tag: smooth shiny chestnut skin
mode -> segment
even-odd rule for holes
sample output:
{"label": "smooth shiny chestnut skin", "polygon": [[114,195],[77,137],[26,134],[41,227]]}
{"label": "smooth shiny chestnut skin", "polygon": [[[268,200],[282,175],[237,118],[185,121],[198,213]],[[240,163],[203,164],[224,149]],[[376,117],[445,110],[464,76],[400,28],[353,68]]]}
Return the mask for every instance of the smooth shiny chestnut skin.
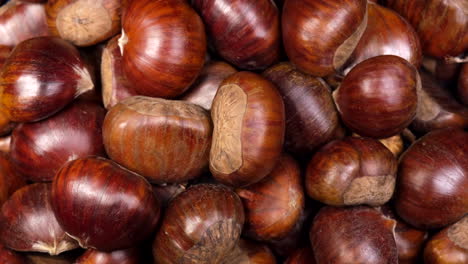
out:
{"label": "smooth shiny chestnut skin", "polygon": [[287,155],[283,155],[271,173],[261,181],[244,188],[235,189],[243,203],[246,213],[246,217],[244,230],[244,234],[257,240],[268,241],[281,239],[288,235],[293,229],[303,213],[305,200],[300,169],[299,164],[291,157]]}
{"label": "smooth shiny chestnut skin", "polygon": [[459,77],[458,86],[458,94],[461,102],[468,106],[468,63],[465,63],[462,67],[462,69]]}
{"label": "smooth shiny chestnut skin", "polygon": [[128,249],[118,250],[110,252],[103,252],[92,249],[88,249],[82,256],[78,258],[74,264],[139,264],[143,262],[143,257],[141,251],[137,248],[130,248]]}
{"label": "smooth shiny chestnut skin", "polygon": [[413,144],[403,155],[400,160],[397,182],[397,190],[395,200],[396,212],[408,223],[416,227],[424,229],[440,228],[456,222],[468,212],[468,154],[468,132],[454,128],[448,128],[430,132]]}
{"label": "smooth shiny chestnut skin", "polygon": [[334,139],[344,137],[344,131],[340,123],[337,111],[332,98],[330,88],[322,79],[305,74],[294,68],[291,64],[286,62],[275,65],[266,70],[263,74],[266,78],[276,84],[284,100],[286,121],[285,148],[299,156],[308,156],[319,147]]}
{"label": "smooth shiny chestnut skin", "polygon": [[342,0],[328,1],[306,0],[289,0],[285,2],[282,15],[282,25],[283,41],[287,55],[292,63],[300,70],[311,75],[322,77],[330,74],[339,69],[349,57],[358,43],[367,25],[367,0]]}
{"label": "smooth shiny chestnut skin", "polygon": [[378,138],[385,138],[398,134],[411,123],[416,114],[418,101],[417,90],[418,85],[420,85],[418,73],[415,67],[402,58],[391,55],[384,55],[371,58],[364,61],[355,66],[345,77],[341,85],[333,94],[338,110],[343,121],[347,127],[362,136]]}
{"label": "smooth shiny chestnut skin", "polygon": [[10,155],[2,152],[0,155],[0,209],[3,204],[16,190],[26,185],[25,179],[15,170],[11,161]]}
{"label": "smooth shiny chestnut skin", "polygon": [[109,160],[102,158],[91,157],[74,160],[64,165],[57,174],[52,184],[51,201],[53,209],[59,223],[69,235],[79,242],[81,247],[86,248],[90,247],[103,251],[109,251],[127,248],[133,246],[149,237],[156,227],[160,212],[160,205],[153,193],[151,186],[143,177],[128,170]]}
{"label": "smooth shiny chestnut skin", "polygon": [[40,37],[27,40],[18,45],[7,60],[0,75],[0,88],[2,92],[0,101],[9,119],[18,122],[28,122],[37,121],[49,117],[62,109],[79,95],[93,89],[94,85],[91,76],[78,51],[73,45],[61,39],[52,37]]}
{"label": "smooth shiny chestnut skin", "polygon": [[212,105],[213,100],[220,85],[224,79],[237,72],[237,70],[230,65],[224,62],[220,61],[209,61],[204,67],[202,71],[195,82],[189,89],[180,99],[186,101],[196,104],[202,107],[207,110],[210,110]]}
{"label": "smooth shiny chestnut skin", "polygon": [[375,209],[363,206],[344,208],[327,207],[321,209],[315,218],[310,231],[310,239],[317,264],[326,264],[330,263],[339,264],[347,264],[351,263],[370,264],[381,263],[398,264],[398,254],[393,232],[396,222],[387,218]]}
{"label": "smooth shiny chestnut skin", "polygon": [[388,201],[392,197],[395,187],[397,168],[397,161],[393,154],[382,144],[377,140],[369,138],[348,137],[342,140],[336,140],[329,143],[319,150],[312,158],[307,167],[306,180],[306,187],[308,195],[312,198],[328,205],[341,206],[359,205],[364,204],[374,206],[382,205]]}
{"label": "smooth shiny chestnut skin", "polygon": [[192,0],[192,4],[201,16],[205,24],[207,32],[215,49],[223,59],[242,69],[249,70],[255,70],[264,69],[279,59],[281,38],[280,29],[279,12],[275,4],[270,0],[258,0],[254,1],[246,0]]}
{"label": "smooth shiny chestnut skin", "polygon": [[316,264],[315,259],[315,257],[312,250],[309,245],[305,247],[301,248],[300,248],[296,250],[293,254],[288,257],[284,264]]}
{"label": "smooth shiny chestnut skin", "polygon": [[14,164],[17,171],[32,181],[52,181],[55,175],[62,166],[67,162],[81,157],[92,156],[105,156],[105,151],[102,138],[102,125],[105,115],[105,110],[101,106],[91,102],[81,101],[77,101],[59,113],[47,119],[32,123],[24,123],[19,125],[12,134],[11,149],[10,153]]}
{"label": "smooth shiny chestnut skin", "polygon": [[275,85],[261,76],[250,72],[238,72],[223,81],[214,99],[211,114],[214,126],[213,137],[210,153],[210,170],[216,180],[224,184],[240,187],[255,183],[266,177],[273,169],[280,157],[283,145],[285,129],[285,113],[283,100]]}
{"label": "smooth shiny chestnut skin", "polygon": [[110,109],[106,116],[103,127],[103,136],[105,148],[110,158],[127,168],[144,176],[152,182],[157,183],[181,183],[198,177],[207,167],[211,141],[212,127],[208,112],[201,107],[188,102],[138,96],[134,96],[124,100]]}
{"label": "smooth shiny chestnut skin", "polygon": [[456,223],[444,229],[431,238],[427,244],[424,251],[424,264],[461,264],[468,263],[468,215]]}
{"label": "smooth shiny chestnut skin", "polygon": [[123,69],[129,81],[135,84],[135,89],[138,94],[155,97],[173,98],[183,93],[193,83],[203,67],[206,50],[206,38],[203,23],[198,15],[189,5],[186,0],[143,0],[141,1],[130,1],[123,11],[122,22],[122,35],[118,42],[123,56]]}
{"label": "smooth shiny chestnut skin", "polygon": [[243,239],[240,239],[237,245],[231,253],[231,254],[224,258],[225,259],[219,263],[221,264],[277,264],[276,259],[269,247],[260,243],[247,240]]}
{"label": "smooth shiny chestnut skin", "polygon": [[6,248],[2,245],[0,243],[0,263],[7,264],[28,264],[26,258],[18,254],[13,251]]}
{"label": "smooth shiny chestnut skin", "polygon": [[57,255],[63,252],[74,249],[78,247],[78,243],[70,237],[69,237],[58,223],[50,204],[50,195],[51,185],[44,183],[39,183],[28,185],[15,192],[7,202],[3,205],[0,216],[0,242],[9,248],[19,251],[29,251],[49,253],[51,255]]}
{"label": "smooth shiny chestnut skin", "polygon": [[220,263],[226,256],[232,252],[238,243],[244,221],[244,211],[241,200],[235,193],[226,187],[220,185],[208,184],[200,184],[193,186],[173,199],[170,203],[166,211],[160,228],[153,243],[153,253],[156,263],[166,264],[169,263]]}

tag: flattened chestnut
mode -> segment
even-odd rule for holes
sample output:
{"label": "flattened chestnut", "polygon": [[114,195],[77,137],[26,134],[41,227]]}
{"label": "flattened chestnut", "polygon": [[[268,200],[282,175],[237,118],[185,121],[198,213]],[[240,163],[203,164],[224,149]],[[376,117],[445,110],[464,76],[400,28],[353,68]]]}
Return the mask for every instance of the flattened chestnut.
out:
{"label": "flattened chestnut", "polygon": [[76,260],[75,264],[139,264],[143,262],[142,255],[140,250],[136,248],[130,248],[128,249],[118,250],[110,252],[103,252],[92,249],[88,249],[83,255]]}
{"label": "flattened chestnut", "polygon": [[102,158],[90,157],[75,160],[67,163],[61,168],[54,179],[52,186],[51,199],[52,207],[59,223],[69,235],[79,242],[80,246],[84,248],[90,247],[103,251],[111,251],[131,247],[147,238],[155,230],[160,212],[160,204],[153,194],[151,186],[144,178],[139,175],[127,170],[113,162]]}

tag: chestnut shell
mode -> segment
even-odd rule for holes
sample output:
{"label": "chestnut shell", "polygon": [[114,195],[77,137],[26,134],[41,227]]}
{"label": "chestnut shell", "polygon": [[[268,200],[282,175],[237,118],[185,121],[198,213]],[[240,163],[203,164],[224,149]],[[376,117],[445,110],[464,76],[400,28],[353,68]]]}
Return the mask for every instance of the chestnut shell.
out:
{"label": "chestnut shell", "polygon": [[139,264],[143,262],[143,258],[141,250],[137,248],[130,248],[128,249],[118,250],[110,252],[103,252],[92,249],[88,249],[83,255],[78,258],[74,264]]}

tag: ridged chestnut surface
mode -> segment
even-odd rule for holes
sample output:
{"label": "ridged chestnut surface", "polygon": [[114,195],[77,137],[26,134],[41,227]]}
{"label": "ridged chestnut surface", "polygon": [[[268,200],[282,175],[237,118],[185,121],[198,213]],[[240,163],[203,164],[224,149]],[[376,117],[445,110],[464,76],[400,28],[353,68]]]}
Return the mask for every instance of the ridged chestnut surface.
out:
{"label": "ridged chestnut surface", "polygon": [[253,70],[264,69],[279,59],[280,49],[281,38],[280,29],[279,12],[275,4],[270,0],[258,0],[254,1],[246,0],[192,0],[193,6],[200,14],[205,24],[208,34],[215,49],[225,60],[242,69]]}
{"label": "ridged chestnut surface", "polygon": [[101,129],[105,114],[104,108],[92,102],[81,101],[77,101],[59,113],[47,119],[32,123],[24,123],[19,125],[14,131],[12,135],[11,148],[11,157],[17,171],[32,181],[52,181],[56,173],[66,162],[82,157],[90,156],[94,155],[99,156],[105,156],[105,151],[102,138],[102,133]]}
{"label": "ridged chestnut surface", "polygon": [[4,153],[0,153],[0,209],[3,204],[15,191],[25,185],[26,185],[25,179],[20,175],[17,172],[13,167],[11,160],[10,155]]}
{"label": "ridged chestnut surface", "polygon": [[143,256],[141,250],[134,248],[130,248],[128,249],[118,250],[110,252],[103,252],[92,249],[88,249],[83,255],[78,258],[74,264],[139,264],[143,263]]}
{"label": "ridged chestnut surface", "polygon": [[209,151],[211,142],[212,126],[208,112],[201,107],[188,102],[168,100],[141,96],[134,96],[124,100],[110,109],[106,116],[103,127],[104,144],[109,157],[125,167],[146,177],[151,181],[157,183],[170,183],[183,182],[197,177],[207,168]]}
{"label": "ridged chestnut surface", "polygon": [[404,154],[400,160],[395,204],[397,213],[408,223],[419,228],[440,228],[456,222],[468,212],[468,154],[468,132],[454,128],[448,128],[430,132],[413,144]]}
{"label": "ridged chestnut surface", "polygon": [[392,197],[395,187],[397,168],[397,162],[395,157],[385,146],[375,139],[349,137],[341,140],[332,141],[319,150],[313,157],[308,166],[306,176],[306,185],[307,193],[314,199],[329,205],[340,206],[344,206],[364,204],[375,206],[383,205]]}
{"label": "ridged chestnut surface", "polygon": [[102,158],[91,157],[79,159],[69,162],[62,167],[55,177],[52,185],[51,200],[53,210],[58,221],[65,231],[72,237],[79,242],[80,246],[86,248],[90,247],[102,251],[111,251],[131,247],[149,237],[156,227],[160,212],[160,204],[153,194],[151,186],[144,178],[132,172],[127,170],[113,162]]}
{"label": "ridged chestnut surface", "polygon": [[284,139],[285,125],[285,117],[284,104],[280,94],[274,84],[259,75],[248,72],[239,72],[225,79],[218,90],[213,103],[211,114],[214,125],[213,140],[210,152],[210,171],[217,180],[223,183],[239,187],[244,186],[260,181],[272,171],[281,154]]}
{"label": "ridged chestnut surface", "polygon": [[195,80],[203,66],[206,50],[206,38],[203,23],[198,15],[189,5],[186,0],[141,0],[139,1],[130,1],[123,11],[122,22],[122,35],[118,42],[123,56],[123,69],[130,82],[135,83],[135,90],[142,95],[157,97],[175,97],[183,93]]}
{"label": "ridged chestnut surface", "polygon": [[226,256],[232,252],[238,243],[244,221],[244,211],[241,200],[235,193],[226,187],[220,185],[206,184],[199,184],[191,187],[171,201],[165,213],[162,224],[157,234],[153,244],[153,253],[156,263],[166,264],[171,263],[220,263]]}
{"label": "ridged chestnut surface", "polygon": [[417,90],[420,85],[419,75],[415,67],[402,58],[391,55],[384,55],[371,58],[364,61],[355,66],[345,77],[341,85],[333,94],[338,110],[343,121],[351,130],[363,136],[378,138],[383,138],[392,136],[399,133],[410,124],[416,114],[418,102]]}
{"label": "ridged chestnut surface", "polygon": [[330,74],[337,70],[344,64],[351,54],[358,43],[367,26],[367,1],[363,0],[342,0],[328,1],[306,0],[289,0],[285,2],[282,15],[282,26],[283,40],[286,52],[292,63],[302,71],[309,74],[322,77]]}
{"label": "ridged chestnut surface", "polygon": [[465,63],[462,67],[462,69],[459,77],[458,86],[458,94],[461,102],[468,106],[468,63]]}
{"label": "ridged chestnut surface", "polygon": [[1,243],[8,247],[17,251],[31,251],[48,253],[51,255],[57,255],[63,252],[74,249],[78,247],[76,241],[69,237],[58,223],[50,204],[50,192],[51,188],[50,184],[40,183],[26,186],[15,192],[11,198],[3,205],[0,216],[0,239]]}
{"label": "ridged chestnut surface", "polygon": [[260,243],[247,240],[244,239],[240,239],[237,246],[231,251],[231,254],[224,258],[225,259],[219,263],[222,264],[277,264],[275,257],[269,248],[269,247]]}
{"label": "ridged chestnut surface", "polygon": [[357,207],[344,208],[326,207],[321,210],[315,218],[310,231],[310,239],[317,264],[326,264],[330,263],[339,264],[347,264],[351,263],[370,264],[383,263],[394,264],[398,264],[398,256],[397,249],[393,233],[396,223],[395,221],[387,218],[375,209],[366,207],[359,206]]}
{"label": "ridged chestnut surface", "polygon": [[316,264],[315,259],[315,257],[310,246],[305,246],[307,247],[300,248],[296,250],[293,254],[288,257],[284,264]]}
{"label": "ridged chestnut surface", "polygon": [[0,75],[1,103],[9,119],[18,122],[28,122],[37,121],[49,117],[62,109],[76,97],[83,93],[93,89],[94,85],[90,74],[79,54],[78,50],[71,44],[61,39],[52,37],[40,37],[27,40],[18,45],[7,60]]}
{"label": "ridged chestnut surface", "polygon": [[257,240],[269,241],[282,239],[290,233],[300,219],[304,209],[304,192],[302,186],[302,180],[299,165],[294,159],[287,155],[283,155],[271,173],[261,181],[244,188],[235,190],[243,202],[246,213],[246,217],[244,230],[244,234]]}
{"label": "ridged chestnut surface", "polygon": [[319,147],[336,138],[340,138],[344,136],[344,131],[340,123],[337,111],[333,102],[330,89],[322,79],[305,74],[296,69],[289,63],[281,63],[267,69],[262,75],[277,85],[279,91],[283,98],[285,107],[286,123],[285,148],[299,156],[308,156]]}
{"label": "ridged chestnut surface", "polygon": [[26,258],[18,254],[13,251],[6,248],[2,245],[0,243],[0,263],[7,264],[28,264]]}

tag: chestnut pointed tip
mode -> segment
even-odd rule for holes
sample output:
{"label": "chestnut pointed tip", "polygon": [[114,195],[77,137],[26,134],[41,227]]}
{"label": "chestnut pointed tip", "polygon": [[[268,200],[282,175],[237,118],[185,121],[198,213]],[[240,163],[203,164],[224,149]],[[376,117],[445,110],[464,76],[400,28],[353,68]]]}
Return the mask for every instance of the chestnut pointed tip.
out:
{"label": "chestnut pointed tip", "polygon": [[40,252],[47,253],[52,256],[56,256],[64,252],[72,250],[78,248],[78,246],[76,243],[72,243],[64,240],[65,241],[59,241],[55,240],[54,239],[53,244],[46,243],[41,241],[38,241],[32,245],[32,249],[35,251]]}

